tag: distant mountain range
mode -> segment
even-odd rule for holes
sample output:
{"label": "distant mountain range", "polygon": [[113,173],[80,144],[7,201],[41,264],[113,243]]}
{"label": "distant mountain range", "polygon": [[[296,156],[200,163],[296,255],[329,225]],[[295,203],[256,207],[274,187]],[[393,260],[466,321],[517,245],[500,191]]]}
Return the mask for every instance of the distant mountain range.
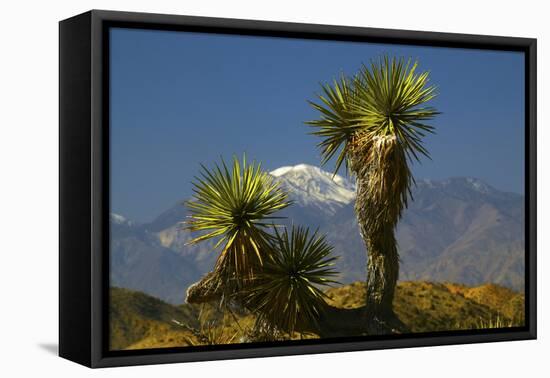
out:
{"label": "distant mountain range", "polygon": [[[413,192],[413,199],[396,229],[401,262],[400,280],[448,281],[472,285],[495,283],[520,291],[524,290],[524,197],[518,194],[499,191],[478,179],[470,178],[452,178],[442,181],[418,180]],[[151,224],[137,224],[117,214],[111,214],[111,285],[141,291],[178,305],[184,301],[186,288],[211,269],[217,256],[212,250],[213,243],[206,242],[201,245],[186,246],[192,235],[178,224],[186,218],[187,210],[181,203],[160,214]],[[365,279],[366,254],[364,245],[360,237],[354,212],[355,185],[343,177],[326,172],[317,167],[301,164],[277,169],[270,172],[290,194],[294,204],[280,213],[288,218],[283,223],[305,225],[324,233],[334,248],[334,253],[340,256],[336,266],[341,273],[340,282],[347,283]]]}

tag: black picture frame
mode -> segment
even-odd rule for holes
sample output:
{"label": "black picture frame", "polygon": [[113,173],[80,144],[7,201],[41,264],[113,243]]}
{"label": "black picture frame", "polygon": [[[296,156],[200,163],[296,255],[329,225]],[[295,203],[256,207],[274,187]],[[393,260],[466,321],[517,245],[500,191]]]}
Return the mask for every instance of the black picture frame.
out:
{"label": "black picture frame", "polygon": [[[59,300],[59,356],[90,367],[99,367],[274,356],[394,348],[536,339],[536,305],[536,39],[335,26],[183,16],[93,10],[59,22],[59,97],[60,157]],[[121,351],[108,351],[109,215],[109,80],[108,29],[113,26],[151,29],[311,39],[375,42],[379,43],[518,51],[525,53],[525,202],[526,220],[525,224],[526,312],[525,327],[492,330],[436,332],[432,333],[280,342],[273,344],[268,343]]]}

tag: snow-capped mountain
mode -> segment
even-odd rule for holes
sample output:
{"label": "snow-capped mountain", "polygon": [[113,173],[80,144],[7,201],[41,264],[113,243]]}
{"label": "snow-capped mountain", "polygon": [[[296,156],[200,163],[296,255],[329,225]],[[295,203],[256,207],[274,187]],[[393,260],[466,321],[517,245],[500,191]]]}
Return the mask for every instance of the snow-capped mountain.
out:
{"label": "snow-capped mountain", "polygon": [[290,193],[295,203],[303,207],[310,206],[315,208],[327,215],[333,215],[339,209],[353,201],[355,197],[355,186],[348,180],[339,175],[333,175],[315,166],[303,164],[292,166],[287,166],[281,167],[270,172],[281,184],[284,189]]}
{"label": "snow-capped mountain", "polygon": [[470,191],[488,195],[489,194],[497,194],[499,191],[494,188],[480,179],[471,177],[453,177],[441,181],[426,179],[417,180],[417,188],[426,189],[450,190],[455,191]]}
{"label": "snow-capped mountain", "polygon": [[[322,212],[325,215],[334,215],[337,211],[355,200],[355,183],[344,177],[325,171],[318,167],[306,164],[280,167],[270,172],[288,193],[295,204]],[[457,195],[461,196],[470,193],[470,195],[494,195],[499,196],[500,192],[480,179],[468,177],[456,177],[443,180],[418,179],[413,190],[417,192],[428,190],[434,190],[438,192],[446,192],[450,195]]]}
{"label": "snow-capped mountain", "polygon": [[[518,290],[524,290],[524,197],[518,194],[502,192],[475,178],[457,177],[443,180],[417,179],[417,184],[412,190],[413,200],[404,212],[396,230],[401,263],[399,279],[445,281],[475,285],[492,282]],[[161,214],[151,223],[137,224],[117,214],[111,214],[111,285],[142,291],[177,305],[183,301],[186,288],[211,269],[218,255],[211,241],[195,245],[186,244],[192,236],[188,230],[182,229],[179,223],[187,217],[189,211],[179,203]],[[365,279],[366,254],[364,244],[359,234],[354,208],[355,199],[354,184],[345,178],[337,176],[310,165],[301,164],[276,169],[270,173],[288,192],[294,204],[277,213],[280,223],[302,225],[326,235],[329,242],[334,248],[334,254],[340,256],[335,266],[341,274],[338,280],[344,283]]]}

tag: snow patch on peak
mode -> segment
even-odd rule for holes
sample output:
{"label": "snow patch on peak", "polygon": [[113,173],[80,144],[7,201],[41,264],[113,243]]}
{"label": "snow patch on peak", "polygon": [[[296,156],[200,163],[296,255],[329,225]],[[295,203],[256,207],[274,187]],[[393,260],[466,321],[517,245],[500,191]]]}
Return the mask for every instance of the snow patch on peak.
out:
{"label": "snow patch on peak", "polygon": [[353,183],[339,175],[338,174],[334,175],[316,166],[311,165],[302,163],[294,166],[284,166],[276,169],[270,172],[271,176],[278,177],[286,176],[290,174],[296,176],[303,175],[312,177],[317,176],[324,179],[328,177],[330,180],[337,184],[345,187],[355,191],[355,187]]}
{"label": "snow patch on peak", "polygon": [[286,174],[287,173],[293,169],[295,167],[289,166],[284,166],[279,168],[278,168],[270,172],[271,175],[275,177],[279,177]]}
{"label": "snow patch on peak", "polygon": [[355,197],[355,185],[341,176],[332,174],[323,170],[318,167],[306,164],[299,164],[294,166],[285,166],[274,170],[269,173],[279,181],[284,189],[288,191],[295,202],[303,206],[315,206],[325,213],[334,214],[337,210],[353,201]]}
{"label": "snow patch on peak", "polygon": [[495,189],[481,179],[470,177],[452,177],[441,181],[428,179],[421,179],[417,180],[417,184],[419,188],[440,189],[447,189],[467,191],[472,191],[477,192],[483,194],[488,194],[496,192],[496,189]]}
{"label": "snow patch on peak", "polygon": [[124,225],[132,225],[133,223],[123,216],[119,214],[113,213],[111,211],[110,216],[110,221],[115,224]]}
{"label": "snow patch on peak", "polygon": [[301,163],[303,164],[299,164],[292,166],[284,166],[276,169],[270,172],[271,176],[279,177],[285,175],[289,173],[305,173],[310,172],[317,173],[324,172],[318,167],[314,166]]}
{"label": "snow patch on peak", "polygon": [[485,194],[490,192],[492,188],[481,180],[474,178],[466,178],[467,181],[471,186],[473,188],[477,191],[481,193],[485,193]]}

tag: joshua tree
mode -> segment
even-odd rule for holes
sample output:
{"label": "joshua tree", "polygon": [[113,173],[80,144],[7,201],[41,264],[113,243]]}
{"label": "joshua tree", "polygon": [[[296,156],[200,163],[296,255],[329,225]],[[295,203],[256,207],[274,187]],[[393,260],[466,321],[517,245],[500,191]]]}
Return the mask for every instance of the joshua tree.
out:
{"label": "joshua tree", "polygon": [[344,76],[330,84],[322,85],[322,92],[319,96],[320,103],[309,102],[320,114],[320,118],[307,123],[315,128],[313,134],[324,138],[319,144],[324,164],[336,156],[335,174],[343,164],[356,176],[356,198],[355,209],[361,236],[368,250],[366,311],[367,317],[367,332],[372,333],[383,333],[401,330],[402,324],[393,312],[393,299],[399,272],[399,260],[394,230],[407,203],[414,180],[409,167],[410,161],[419,160],[421,154],[429,158],[428,151],[422,146],[422,139],[426,133],[433,133],[433,127],[423,123],[439,113],[425,104],[435,97],[435,87],[428,85],[428,72],[416,73],[417,63],[385,57],[367,67],[363,65],[358,74],[351,78]]}
{"label": "joshua tree", "polygon": [[276,218],[272,214],[288,206],[287,194],[274,182],[269,174],[261,170],[260,164],[247,164],[245,157],[242,164],[234,157],[231,171],[222,160],[221,166],[217,165],[211,170],[203,166],[200,177],[195,178],[193,199],[186,203],[190,211],[190,219],[186,222],[186,228],[192,231],[201,231],[206,232],[191,240],[190,245],[209,239],[217,240],[213,249],[222,248],[213,272],[205,277],[202,281],[188,289],[188,298],[196,298],[196,301],[206,301],[213,297],[226,297],[232,295],[252,280],[265,259],[270,254],[273,236],[268,230],[274,227],[272,220]]}
{"label": "joshua tree", "polygon": [[264,265],[259,273],[257,281],[248,291],[245,298],[246,305],[258,315],[256,325],[265,328],[272,328],[267,330],[270,334],[279,331],[292,335],[296,331],[300,333],[319,329],[319,321],[325,314],[326,304],[325,300],[326,294],[318,287],[329,285],[337,282],[330,278],[339,274],[332,268],[337,257],[331,257],[332,247],[327,243],[324,235],[320,236],[316,232],[310,235],[307,228],[292,226],[290,233],[286,228],[281,233],[275,228],[275,241],[272,255],[266,259]]}
{"label": "joshua tree", "polygon": [[197,243],[209,239],[217,239],[214,248],[222,247],[214,269],[187,290],[187,301],[193,303],[219,301],[228,305],[230,299],[256,315],[255,338],[291,337],[296,332],[301,334],[319,332],[319,322],[328,308],[325,301],[325,295],[318,287],[335,282],[331,278],[338,274],[332,267],[335,258],[329,256],[332,250],[324,237],[300,227],[292,227],[290,233],[286,228],[281,231],[270,221],[277,218],[273,215],[290,204],[285,193],[259,165],[242,163],[234,159],[232,169],[228,169],[224,162],[210,170],[204,167],[194,183],[194,198],[187,203],[191,213],[185,227],[192,231],[204,231],[202,235],[192,239],[190,243]]}

